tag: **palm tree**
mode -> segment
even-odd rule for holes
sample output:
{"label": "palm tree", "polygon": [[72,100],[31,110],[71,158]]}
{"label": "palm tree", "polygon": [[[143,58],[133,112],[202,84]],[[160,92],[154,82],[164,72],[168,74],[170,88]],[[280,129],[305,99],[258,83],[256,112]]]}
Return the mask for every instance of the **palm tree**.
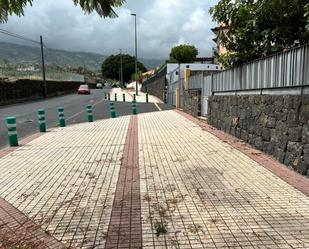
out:
{"label": "palm tree", "polygon": [[[73,0],[75,5],[80,5],[83,10],[87,13],[91,13],[91,12],[95,11],[102,17],[118,17],[114,10],[115,7],[120,7],[126,0]],[[14,14],[20,16],[24,14],[24,9],[28,3],[32,6],[33,0],[0,0],[0,23],[8,21],[8,16]]]}

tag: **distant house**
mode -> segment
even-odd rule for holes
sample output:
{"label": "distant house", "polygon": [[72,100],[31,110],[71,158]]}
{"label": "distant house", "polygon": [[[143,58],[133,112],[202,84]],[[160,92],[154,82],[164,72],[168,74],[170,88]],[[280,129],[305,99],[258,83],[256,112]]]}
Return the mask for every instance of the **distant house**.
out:
{"label": "distant house", "polygon": [[196,64],[214,64],[215,62],[215,58],[214,56],[212,57],[199,57],[195,58],[193,63]]}
{"label": "distant house", "polygon": [[[170,84],[179,80],[179,78],[184,78],[186,69],[190,69],[192,75],[203,72],[205,76],[214,73],[218,72],[222,70],[222,67],[219,65],[213,64],[193,63],[183,63],[179,65],[180,64],[172,63],[168,63],[167,66],[167,80],[168,84]],[[180,73],[179,71],[180,68]]]}
{"label": "distant house", "polygon": [[39,70],[40,69],[36,69],[35,66],[19,66],[17,69],[18,72],[38,72]]}
{"label": "distant house", "polygon": [[216,54],[220,56],[228,52],[224,45],[223,45],[221,40],[220,37],[221,32],[226,32],[228,31],[228,27],[226,25],[222,24],[219,25],[219,26],[212,29],[211,29],[216,36],[213,40],[217,45],[217,46],[213,48],[213,54],[216,55]]}

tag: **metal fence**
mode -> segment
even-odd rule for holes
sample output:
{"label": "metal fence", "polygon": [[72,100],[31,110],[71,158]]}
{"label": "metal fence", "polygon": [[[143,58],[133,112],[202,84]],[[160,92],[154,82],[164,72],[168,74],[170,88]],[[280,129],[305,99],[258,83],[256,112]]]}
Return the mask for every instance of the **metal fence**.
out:
{"label": "metal fence", "polygon": [[212,95],[226,95],[237,94],[241,95],[246,94],[309,94],[309,45],[305,45],[300,47],[296,48],[261,59],[224,71],[206,76],[202,73],[191,75],[189,83],[189,89],[193,90],[198,89],[202,89],[202,101],[201,105],[202,115],[207,115],[208,103],[208,97]]}
{"label": "metal fence", "polygon": [[[184,72],[178,68],[171,72],[167,75],[168,80],[167,81],[168,85],[167,86],[167,103],[171,105],[176,106],[176,90],[178,87],[179,91],[179,100],[180,108],[183,108],[184,100]],[[177,75],[176,73],[177,71]]]}
{"label": "metal fence", "polygon": [[254,61],[250,63],[221,72],[213,75],[212,82],[212,92],[244,91],[251,90],[282,88],[291,88],[305,86],[309,86],[309,45],[305,45],[294,49]]}

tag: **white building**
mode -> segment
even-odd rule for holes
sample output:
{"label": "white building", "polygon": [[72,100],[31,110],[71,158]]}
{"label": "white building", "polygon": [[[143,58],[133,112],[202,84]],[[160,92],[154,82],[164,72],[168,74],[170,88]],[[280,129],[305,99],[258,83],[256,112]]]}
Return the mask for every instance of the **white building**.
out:
{"label": "white building", "polygon": [[208,73],[217,72],[222,70],[222,68],[220,65],[212,64],[185,63],[178,65],[180,64],[174,63],[168,63],[167,66],[167,79],[168,83],[172,83],[178,81],[179,79],[179,66],[180,68],[180,78],[184,78],[184,73],[187,68],[189,68],[192,74],[194,74],[194,72],[203,72]]}

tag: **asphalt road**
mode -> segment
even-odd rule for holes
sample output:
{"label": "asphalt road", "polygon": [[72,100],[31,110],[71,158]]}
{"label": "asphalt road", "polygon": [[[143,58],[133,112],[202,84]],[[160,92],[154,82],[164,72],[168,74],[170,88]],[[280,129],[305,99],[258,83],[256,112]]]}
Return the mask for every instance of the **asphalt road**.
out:
{"label": "asphalt road", "polygon": [[[87,121],[86,109],[87,103],[92,103],[94,107],[93,111],[95,120],[110,118],[109,103],[103,99],[104,97],[104,92],[110,90],[100,89],[92,90],[92,95],[80,95],[74,94],[43,100],[12,105],[8,106],[0,107],[0,148],[7,146],[8,142],[7,135],[7,130],[5,118],[9,116],[16,116],[18,135],[21,138],[32,134],[38,131],[37,116],[37,109],[44,108],[46,113],[46,120],[47,128],[58,127],[58,115],[57,108],[60,106],[64,107],[66,121],[67,125],[85,122]],[[126,103],[116,102],[115,105],[117,116],[130,115],[132,111],[131,108],[131,103],[127,102]],[[158,111],[158,108],[152,103],[138,103],[138,112],[142,113]],[[172,109],[173,107],[163,104],[159,104],[160,108],[164,110]]]}

